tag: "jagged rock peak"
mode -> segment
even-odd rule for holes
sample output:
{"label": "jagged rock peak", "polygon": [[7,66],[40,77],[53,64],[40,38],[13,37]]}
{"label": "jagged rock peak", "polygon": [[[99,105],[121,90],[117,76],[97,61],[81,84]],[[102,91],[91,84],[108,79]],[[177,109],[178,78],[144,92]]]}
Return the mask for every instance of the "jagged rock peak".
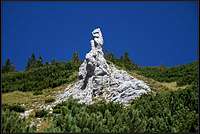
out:
{"label": "jagged rock peak", "polygon": [[90,78],[92,76],[102,75],[102,76],[106,74],[108,75],[110,74],[110,70],[108,64],[107,65],[106,61],[104,57],[104,54],[102,50],[103,42],[103,37],[100,28],[96,28],[92,33],[92,40],[90,41],[91,45],[91,50],[90,52],[86,54],[84,62],[82,64],[79,69],[79,78],[80,80],[83,79],[85,80],[84,83],[83,87],[80,89],[84,89],[87,83],[89,77]]}
{"label": "jagged rock peak", "polygon": [[[95,45],[97,45],[97,49],[99,44],[99,47],[102,47],[104,42],[103,39],[102,33],[100,29],[101,28],[97,28],[95,29],[94,29],[92,33],[93,39],[90,41],[94,42]],[[92,45],[92,44],[91,43],[91,45]]]}
{"label": "jagged rock peak", "polygon": [[70,95],[74,98],[79,99],[79,102],[82,103],[90,104],[94,102],[94,100],[101,98],[107,101],[112,101],[121,103],[126,104],[137,97],[141,96],[141,95],[151,91],[148,85],[142,81],[132,77],[127,72],[122,70],[118,70],[112,63],[108,64],[105,59],[104,56],[104,52],[103,54],[102,47],[104,42],[102,33],[100,29],[101,28],[98,28],[92,31],[92,38],[90,42],[91,46],[91,48],[90,52],[86,54],[84,62],[83,62],[79,68],[79,78],[77,82],[69,89],[66,89],[66,91],[58,96],[58,100],[57,102],[66,100]]}

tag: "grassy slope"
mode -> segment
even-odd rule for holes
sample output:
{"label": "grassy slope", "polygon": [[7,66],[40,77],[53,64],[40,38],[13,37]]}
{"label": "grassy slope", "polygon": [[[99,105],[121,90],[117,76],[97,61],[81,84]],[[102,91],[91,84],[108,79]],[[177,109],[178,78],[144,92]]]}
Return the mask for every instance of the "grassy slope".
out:
{"label": "grassy slope", "polygon": [[160,82],[155,80],[151,78],[146,77],[137,73],[137,71],[133,71],[128,73],[130,74],[134,77],[140,80],[142,80],[149,85],[152,90],[155,91],[176,91],[178,89],[184,88],[188,86],[189,85],[179,86],[178,87],[177,82],[173,81],[175,82]]}
{"label": "grassy slope", "polygon": [[[2,94],[2,103],[5,104],[9,104],[11,105],[15,103],[24,104],[28,109],[33,108],[34,108],[39,104],[44,104],[46,99],[49,97],[55,97],[55,95],[59,93],[64,91],[68,85],[69,84],[64,84],[63,85],[53,88],[42,89],[43,94],[39,95],[33,95],[33,92],[30,91],[28,92],[17,91],[5,93]],[[160,82],[155,80],[151,78],[149,78],[139,74],[138,71],[128,71],[128,73],[134,77],[147,83],[153,91],[174,91],[180,88],[184,88],[188,86],[187,85],[181,86],[177,86],[176,82]]]}
{"label": "grassy slope", "polygon": [[55,95],[59,93],[59,92],[63,92],[65,88],[66,88],[68,84],[64,84],[64,85],[59,86],[55,88],[51,88],[45,89],[41,92],[44,92],[40,95],[33,95],[33,92],[27,92],[17,91],[5,93],[2,94],[2,103],[4,104],[8,104],[10,105],[18,103],[19,104],[24,104],[27,109],[37,108],[40,105],[44,104],[46,99],[51,98],[49,97],[55,98]]}
{"label": "grassy slope", "polygon": [[136,71],[140,74],[146,77],[151,78],[160,82],[172,82],[176,81],[177,83],[177,85],[188,85],[192,84],[192,82],[196,81],[198,78],[198,61],[194,61],[194,62],[188,64],[180,65],[173,67],[167,68],[163,66],[155,67],[141,67]]}
{"label": "grassy slope", "polygon": [[[44,92],[40,95],[33,95],[33,92],[27,92],[17,91],[5,93],[2,94],[2,103],[5,104],[12,105],[17,104],[24,105],[27,111],[28,110],[33,109],[33,110],[30,115],[28,119],[29,120],[36,122],[38,122],[38,118],[35,117],[35,115],[36,111],[40,109],[39,107],[45,104],[45,100],[47,100],[50,98],[54,98],[55,100],[55,95],[57,95],[59,93],[64,91],[70,84],[63,84],[63,85],[53,88],[44,89],[42,92]],[[37,129],[38,132],[42,132],[42,130],[46,128],[50,123],[51,118],[43,117],[41,120],[40,125]]]}
{"label": "grassy slope", "polygon": [[[64,84],[55,88],[50,88],[44,89],[42,90],[43,94],[39,95],[33,95],[33,92],[26,92],[16,91],[2,94],[2,103],[12,105],[16,103],[20,104],[24,104],[26,109],[34,109],[33,113],[32,114],[34,115],[36,110],[37,110],[40,105],[45,104],[45,100],[46,100],[49,98],[55,98],[55,95],[61,92],[62,92],[67,88],[68,84]],[[138,79],[142,80],[148,84],[151,88],[152,90],[157,92],[162,91],[174,91],[178,89],[183,89],[189,85],[180,86],[182,87],[176,85],[178,84],[175,81],[171,82],[160,82],[148,77],[146,77],[137,71],[128,71],[129,74]],[[39,132],[43,132],[41,131],[46,128],[50,123],[51,118],[44,117],[41,123],[39,124],[41,124],[38,129]],[[34,118],[36,117],[32,116],[31,115],[30,120],[36,119]]]}
{"label": "grassy slope", "polygon": [[[64,84],[55,88],[51,88],[45,89],[43,90],[43,94],[39,95],[33,95],[33,92],[26,92],[16,91],[2,94],[2,103],[12,105],[16,103],[20,104],[24,104],[27,110],[30,109],[34,109],[32,113],[33,116],[30,116],[29,120],[36,120],[34,116],[36,111],[41,105],[45,104],[45,100],[46,100],[50,97],[55,98],[55,95],[59,93],[64,91],[67,88],[68,84]],[[144,81],[149,84],[150,87],[155,91],[164,91],[169,90],[173,91],[178,89],[180,87],[177,87],[176,82],[169,82],[171,83],[163,82],[159,82],[150,78],[145,77],[136,73],[136,72],[133,71],[128,73],[132,75],[132,76],[136,78]],[[39,132],[41,132],[50,125],[51,118],[44,117],[40,124],[40,125],[37,130]]]}
{"label": "grassy slope", "polygon": [[7,92],[20,91],[36,91],[34,92],[40,91],[47,88],[53,88],[61,85],[67,83],[73,82],[77,77],[77,72],[79,64],[75,64],[69,61],[70,62],[59,62],[54,64],[50,64],[44,65],[40,67],[34,68],[29,69],[31,70],[20,72],[13,72],[3,73],[2,76],[2,91],[3,93]]}

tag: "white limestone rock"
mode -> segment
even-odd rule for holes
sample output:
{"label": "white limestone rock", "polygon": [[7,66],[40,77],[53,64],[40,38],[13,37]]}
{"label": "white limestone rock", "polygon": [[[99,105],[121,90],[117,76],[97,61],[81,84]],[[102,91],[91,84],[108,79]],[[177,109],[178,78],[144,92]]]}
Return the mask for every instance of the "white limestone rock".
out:
{"label": "white limestone rock", "polygon": [[120,70],[118,70],[111,62],[109,66],[104,57],[104,52],[103,54],[102,47],[104,42],[102,34],[100,29],[98,28],[92,32],[92,40],[90,41],[91,45],[91,49],[89,53],[86,54],[84,62],[81,65],[79,69],[79,78],[78,82],[75,83],[72,88],[68,89],[62,94],[58,95],[58,99],[55,103],[61,102],[66,100],[67,99],[71,96],[76,99],[79,99],[80,104],[81,103],[91,104],[94,103],[93,98],[103,97],[107,101],[112,101],[127,104],[132,100],[150,91],[152,91],[151,90],[147,84],[142,81],[132,77],[126,71]]}
{"label": "white limestone rock", "polygon": [[33,110],[34,109],[31,109],[24,112],[25,113],[20,113],[20,118],[28,118],[31,113]]}

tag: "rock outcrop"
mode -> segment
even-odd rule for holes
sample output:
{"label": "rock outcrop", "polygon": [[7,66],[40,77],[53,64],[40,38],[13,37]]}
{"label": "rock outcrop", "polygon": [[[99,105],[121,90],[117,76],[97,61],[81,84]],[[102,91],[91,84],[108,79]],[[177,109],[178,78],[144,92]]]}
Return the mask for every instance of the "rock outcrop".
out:
{"label": "rock outcrop", "polygon": [[150,91],[150,89],[148,85],[147,85],[142,81],[132,77],[125,71],[117,69],[112,63],[108,64],[104,57],[104,54],[102,50],[103,44],[104,42],[101,30],[98,28],[92,32],[92,39],[90,42],[91,46],[91,50],[90,52],[86,54],[84,62],[81,65],[79,69],[79,75],[78,80],[70,89],[66,89],[66,91],[58,96],[59,100],[57,101],[62,101],[66,100],[69,96],[71,96],[76,99],[78,99],[80,103],[84,103],[89,104],[93,103],[95,99],[102,98],[106,100],[107,101],[112,101],[121,103],[126,104],[137,97]]}

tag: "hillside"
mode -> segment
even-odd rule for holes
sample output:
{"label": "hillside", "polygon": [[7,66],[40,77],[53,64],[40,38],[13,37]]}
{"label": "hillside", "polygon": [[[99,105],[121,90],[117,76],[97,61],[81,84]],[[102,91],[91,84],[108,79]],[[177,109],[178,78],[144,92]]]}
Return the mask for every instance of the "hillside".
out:
{"label": "hillside", "polygon": [[77,72],[79,64],[76,65],[71,62],[65,62],[67,63],[61,62],[56,62],[58,63],[49,64],[34,68],[31,69],[26,71],[20,72],[12,72],[4,73],[2,76],[2,92],[22,91],[32,91],[37,92],[49,87],[53,88],[66,83],[69,83],[75,80],[77,75]]}
{"label": "hillside", "polygon": [[[120,68],[125,70],[134,77],[144,81],[149,85],[154,92],[151,94],[145,95],[133,101],[129,107],[125,108],[119,104],[110,102],[110,103],[99,102],[89,106],[83,104],[79,104],[73,99],[58,105],[53,109],[53,113],[47,113],[49,112],[41,109],[42,106],[50,104],[55,101],[57,94],[64,92],[64,90],[76,81],[78,72],[79,62],[74,62],[74,60],[66,62],[58,62],[51,64],[44,64],[39,67],[35,67],[22,72],[8,72],[2,74],[2,81],[3,127],[3,132],[65,132],[63,131],[72,132],[197,132],[198,122],[197,124],[198,114],[197,106],[198,102],[198,89],[197,85],[198,77],[198,62],[193,62],[193,63],[170,68],[156,67],[140,67],[126,61],[114,58],[108,61],[112,62]],[[25,120],[19,119],[18,115],[23,113],[25,111],[29,111],[30,113],[29,117]],[[13,121],[15,125],[10,126]],[[26,124],[27,128],[23,128]]]}

